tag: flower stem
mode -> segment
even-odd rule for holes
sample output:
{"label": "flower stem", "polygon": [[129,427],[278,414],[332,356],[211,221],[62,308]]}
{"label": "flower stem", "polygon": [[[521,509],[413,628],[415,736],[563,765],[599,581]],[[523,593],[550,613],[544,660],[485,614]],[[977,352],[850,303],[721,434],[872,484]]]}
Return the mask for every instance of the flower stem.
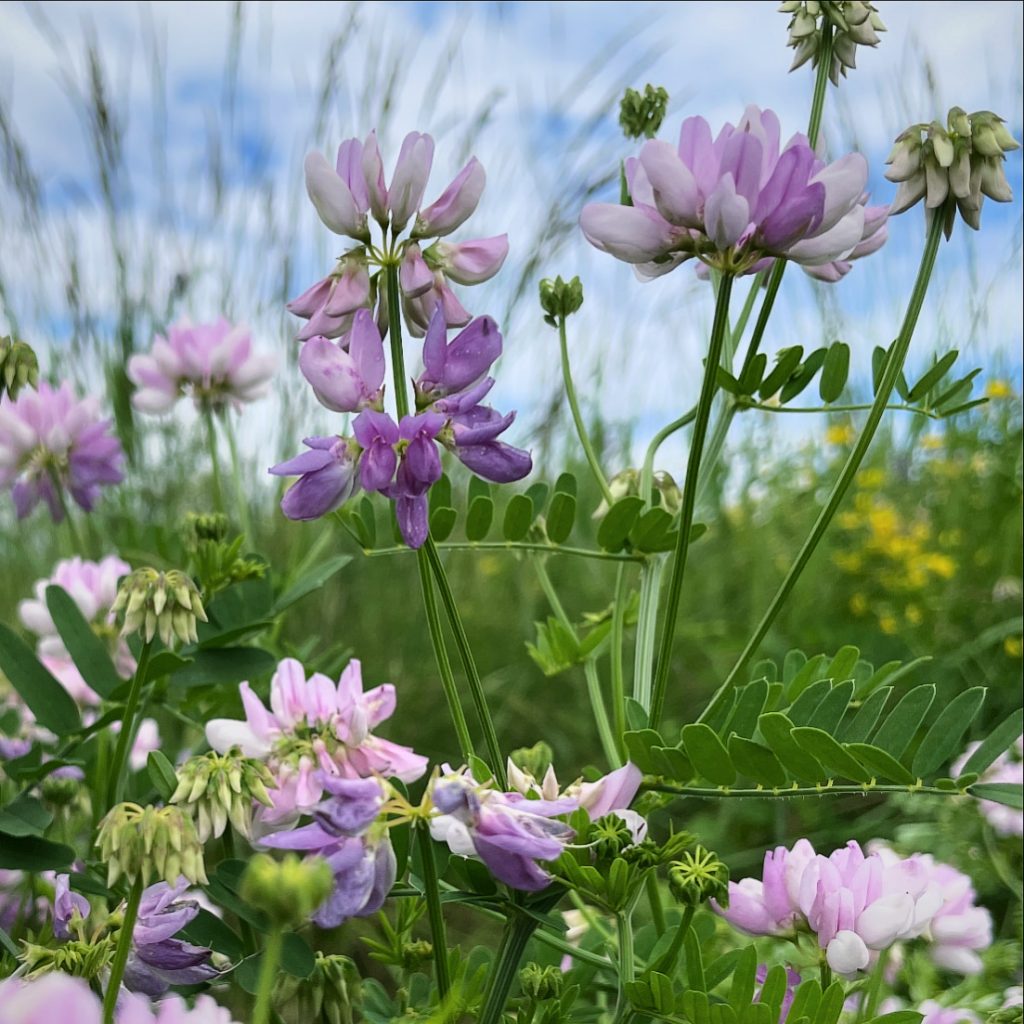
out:
{"label": "flower stem", "polygon": [[666,931],[666,922],[657,877],[654,871],[649,871],[645,880],[645,889],[656,935],[660,938]]}
{"label": "flower stem", "polygon": [[113,1024],[116,1005],[128,958],[131,950],[134,930],[143,888],[143,882],[141,876],[133,882],[128,894],[123,920],[119,931],[118,940],[103,1003],[103,1024]]}
{"label": "flower stem", "polygon": [[874,1019],[880,1001],[889,955],[889,947],[881,949],[867,989],[862,997],[859,1011],[856,1020],[859,1022]]}
{"label": "flower stem", "polygon": [[610,661],[613,728],[617,750],[621,756],[624,752],[623,736],[626,730],[625,703],[624,656],[625,607],[628,591],[626,584],[625,567],[620,565],[617,571],[612,616]]}
{"label": "flower stem", "polygon": [[717,373],[728,322],[728,311],[733,281],[732,275],[724,275],[720,283],[716,301],[715,313],[686,471],[677,539],[668,587],[666,609],[650,708],[650,725],[656,729],[664,706],[674,638],[694,512],[697,486],[700,478],[700,465],[713,403],[717,388]]}
{"label": "flower stem", "polygon": [[606,502],[610,508],[615,500],[594,449],[580,410],[576,391],[571,372],[567,339],[566,317],[562,316],[558,322],[561,356],[561,366],[565,389],[577,434],[593,476],[601,490]]}
{"label": "flower stem", "polygon": [[389,337],[394,393],[397,415],[399,420],[409,412],[402,332],[399,292],[399,268],[397,264],[390,262],[385,266],[388,310]]}
{"label": "flower stem", "polygon": [[242,479],[241,464],[236,437],[233,426],[224,419],[224,432],[227,438],[232,472],[232,479],[240,526],[246,538],[250,551],[255,543],[252,528],[248,497]]}
{"label": "flower stem", "polygon": [[477,1024],[497,1024],[502,1018],[508,994],[516,977],[520,962],[530,939],[537,927],[538,922],[531,917],[513,911],[513,915],[508,918],[501,942],[489,977],[482,1007]]}
{"label": "flower stem", "polygon": [[683,916],[674,933],[669,947],[656,963],[650,965],[650,970],[673,976],[675,965],[694,916],[696,907],[688,906],[683,912]]}
{"label": "flower stem", "polygon": [[257,985],[256,1000],[250,1024],[268,1024],[271,1018],[272,1008],[272,995],[283,945],[283,934],[280,928],[274,927],[267,934],[265,947],[261,958]]}
{"label": "flower stem", "polygon": [[648,712],[650,707],[655,641],[661,582],[666,562],[665,555],[652,555],[641,570],[640,580],[637,631],[634,660],[633,698]]}
{"label": "flower stem", "polygon": [[445,569],[432,539],[428,537],[422,549],[425,553],[439,591],[441,598],[469,684],[471,695],[481,726],[492,769],[499,788],[505,788],[507,780],[499,742],[482,683]]}
{"label": "flower stem", "polygon": [[626,986],[635,978],[635,957],[632,924],[632,906],[616,914],[616,922],[618,942],[618,991],[616,1009],[612,1024],[621,1024],[630,1013],[630,1003],[626,993]]}
{"label": "flower stem", "polygon": [[211,462],[213,485],[214,508],[217,513],[223,513],[224,509],[223,490],[216,432],[212,410],[206,407],[203,411],[208,451]]}
{"label": "flower stem", "polygon": [[451,986],[448,961],[448,950],[445,925],[440,897],[440,893],[431,837],[426,823],[421,821],[416,828],[423,874],[424,892],[430,928],[436,981],[438,986],[439,1002],[443,1005]]}
{"label": "flower stem", "polygon": [[73,548],[72,553],[83,556],[87,554],[86,548],[83,544],[81,535],[72,517],[70,507],[58,476],[56,472],[50,471],[51,482],[61,510]]}
{"label": "flower stem", "polygon": [[642,467],[639,485],[639,496],[649,505],[652,499],[654,466],[654,460],[660,447],[668,437],[693,422],[696,416],[696,407],[693,407],[681,416],[668,424],[656,433],[649,444]]}
{"label": "flower stem", "polygon": [[128,696],[112,763],[109,770],[105,808],[106,811],[121,799],[124,789],[126,766],[131,745],[136,716],[140,708],[140,700],[151,655],[152,642],[148,641],[143,644]]}
{"label": "flower stem", "polygon": [[865,457],[883,416],[904,364],[933,270],[942,234],[943,209],[934,211],[917,276],[900,331],[890,351],[875,398],[855,448],[850,454],[826,502],[786,576],[729,674],[697,721],[705,721],[714,716],[729,697],[729,692],[768,631],[824,535],[854,479]]}
{"label": "flower stem", "polygon": [[438,669],[448,708],[458,740],[462,759],[466,763],[474,753],[474,748],[449,659],[437,605],[429,563],[425,552],[421,548],[417,553],[417,558],[424,606]]}
{"label": "flower stem", "polygon": [[818,141],[830,75],[833,51],[834,31],[832,24],[826,16],[823,20],[818,58],[818,63],[807,133],[808,140],[812,148],[816,146]]}
{"label": "flower stem", "polygon": [[[637,554],[615,553],[600,550],[565,546],[542,542],[503,541],[487,542],[446,542],[440,544],[434,543],[436,550],[444,550],[524,552],[537,552],[554,555],[566,555],[601,561],[643,564],[646,560],[645,556]],[[404,545],[397,545],[389,547],[364,550],[363,554],[367,557],[380,557],[410,553],[411,549]]]}

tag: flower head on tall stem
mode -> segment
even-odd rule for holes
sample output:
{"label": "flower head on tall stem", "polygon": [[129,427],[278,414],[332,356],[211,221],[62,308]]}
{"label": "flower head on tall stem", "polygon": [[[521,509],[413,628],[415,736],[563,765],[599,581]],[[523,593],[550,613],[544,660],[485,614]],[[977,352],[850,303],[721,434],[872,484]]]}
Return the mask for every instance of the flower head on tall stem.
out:
{"label": "flower head on tall stem", "polygon": [[37,391],[24,392],[14,401],[4,400],[0,405],[0,487],[10,487],[18,518],[28,516],[41,500],[45,503],[54,521],[62,521],[69,498],[86,511],[92,511],[103,487],[119,483],[123,478],[124,455],[119,441],[110,429],[110,421],[101,418],[96,398],[76,399],[70,383],[64,382],[57,389],[42,381]]}
{"label": "flower head on tall stem", "polygon": [[800,68],[809,60],[815,69],[822,58],[823,32],[832,32],[831,44],[828,48],[829,58],[829,76],[834,85],[839,86],[840,77],[856,67],[856,51],[858,46],[876,47],[880,41],[878,33],[887,31],[874,4],[865,0],[784,0],[778,11],[790,15],[788,46],[796,50],[790,71]]}

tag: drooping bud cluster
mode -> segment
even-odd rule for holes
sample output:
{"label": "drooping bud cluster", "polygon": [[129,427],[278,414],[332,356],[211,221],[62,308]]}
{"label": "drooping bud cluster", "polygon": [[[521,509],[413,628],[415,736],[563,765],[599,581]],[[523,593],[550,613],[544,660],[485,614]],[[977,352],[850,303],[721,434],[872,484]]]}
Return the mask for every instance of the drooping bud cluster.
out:
{"label": "drooping bud cluster", "polygon": [[553,279],[547,278],[542,280],[539,287],[541,306],[545,314],[545,322],[556,328],[560,319],[564,319],[578,311],[583,303],[583,289],[578,275],[567,282],[560,276]]}
{"label": "drooping bud cluster", "polygon": [[630,139],[653,138],[659,129],[666,113],[669,95],[663,87],[654,87],[648,83],[642,92],[627,87],[620,104],[619,123],[625,136]]}
{"label": "drooping bud cluster", "polygon": [[[912,125],[899,135],[887,162],[891,166],[885,177],[900,184],[891,209],[892,215],[904,212],[923,198],[928,211],[936,210],[953,198],[963,220],[976,231],[979,227],[982,204],[986,196],[998,202],[1012,201],[1012,193],[1004,169],[1005,153],[1021,148],[1000,117],[988,110],[967,114],[961,107],[952,107],[945,127],[937,121]],[[945,235],[950,237],[955,217],[953,203],[946,207]]]}
{"label": "drooping bud cluster", "polygon": [[247,580],[264,578],[267,568],[267,564],[256,556],[242,554],[246,539],[244,533],[233,534],[226,516],[219,514],[204,514],[188,513],[183,524],[183,538],[186,549],[190,553],[189,566],[208,598],[230,585]]}
{"label": "drooping bud cluster", "polygon": [[27,385],[33,388],[37,387],[39,378],[38,361],[34,350],[26,343],[19,340],[15,341],[9,336],[2,336],[0,340],[0,399],[6,393],[12,401],[16,399],[20,390]]}
{"label": "drooping bud cluster", "polygon": [[302,859],[290,852],[280,862],[267,854],[257,854],[250,860],[242,877],[240,894],[249,902],[260,908],[276,927],[301,926],[332,892],[333,876],[327,861],[320,857]]}
{"label": "drooping bud cluster", "polygon": [[186,574],[178,570],[162,572],[150,567],[135,570],[123,580],[112,608],[114,612],[125,611],[122,635],[129,635],[138,630],[148,644],[157,634],[165,645],[172,646],[176,639],[184,643],[197,641],[196,620],[206,622],[207,618],[198,589]]}
{"label": "drooping bud cluster", "polygon": [[675,899],[685,906],[695,907],[714,898],[721,906],[728,907],[729,868],[714,853],[697,844],[693,849],[685,851],[680,858],[669,865],[668,880],[670,890]]}
{"label": "drooping bud cluster", "polygon": [[109,965],[114,953],[115,944],[109,936],[101,936],[87,942],[78,940],[70,941],[55,947],[26,942],[21,957],[25,980],[35,979],[53,973],[91,980],[99,978]]}
{"label": "drooping bud cluster", "polygon": [[223,834],[229,820],[236,831],[247,838],[252,838],[253,803],[257,802],[267,807],[274,806],[266,789],[275,787],[273,775],[262,761],[244,756],[236,746],[223,755],[213,751],[192,758],[177,770],[178,786],[169,802],[179,804],[192,815],[200,842],[204,843]]}
{"label": "drooping bud cluster", "polygon": [[313,972],[306,978],[298,978],[286,972],[280,973],[274,992],[274,1005],[282,1005],[294,999],[294,1018],[307,1024],[353,1024],[357,1018],[356,1007],[359,1001],[359,975],[355,963],[348,957],[338,954],[326,955],[317,951]]}
{"label": "drooping bud cluster", "polygon": [[780,13],[791,14],[788,45],[796,51],[790,70],[795,70],[810,60],[814,68],[818,67],[821,57],[823,31],[828,24],[833,32],[829,76],[834,85],[839,85],[839,76],[856,67],[856,46],[877,46],[880,40],[877,33],[887,31],[874,5],[866,0],[785,0],[778,9]]}
{"label": "drooping bud cluster", "polygon": [[114,806],[100,822],[96,844],[108,866],[108,887],[124,876],[129,882],[161,880],[173,885],[182,876],[195,884],[208,882],[205,871],[202,846],[191,818],[176,806],[160,808],[125,802]]}

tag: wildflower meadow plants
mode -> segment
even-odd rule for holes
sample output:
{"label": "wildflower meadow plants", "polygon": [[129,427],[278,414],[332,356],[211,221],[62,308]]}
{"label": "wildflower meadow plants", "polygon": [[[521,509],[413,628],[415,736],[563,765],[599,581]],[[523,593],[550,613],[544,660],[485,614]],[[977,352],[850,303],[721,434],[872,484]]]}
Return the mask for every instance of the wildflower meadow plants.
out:
{"label": "wildflower meadow plants", "polygon": [[[587,426],[572,373],[572,322],[586,299],[579,277],[540,281],[541,320],[557,332],[564,388],[586,482],[567,472],[523,486],[535,463],[501,397],[500,356],[517,343],[487,311],[469,312],[463,290],[500,273],[510,238],[452,240],[487,196],[485,168],[473,156],[433,202],[425,202],[436,142],[417,130],[405,135],[389,177],[375,131],[305,159],[306,190],[324,228],[347,245],[328,274],[292,301],[295,376],[331,417],[331,433],[292,438],[293,456],[268,468],[271,480],[289,477],[272,530],[317,534],[300,566],[282,566],[258,553],[231,415],[266,398],[275,367],[244,327],[177,321],[125,365],[136,411],[171,416],[187,394],[204,426],[212,472],[206,505],[144,550],[101,535],[90,515],[132,476],[145,445],[128,460],[101,399],[41,381],[31,347],[5,338],[0,354],[0,477],[22,519],[42,501],[74,550],[36,582],[18,579],[20,627],[0,626],[0,1024],[43,1021],[454,1022],[668,1021],[672,1024],[857,1024],[1020,1020],[1021,709],[986,715],[986,688],[971,681],[939,698],[918,661],[872,665],[857,647],[754,661],[795,588],[827,532],[857,508],[866,457],[888,411],[935,421],[970,412],[975,371],[958,376],[948,352],[912,384],[904,374],[944,236],[982,225],[983,200],[1012,201],[1004,166],[1019,145],[998,115],[952,108],[945,120],[897,127],[887,178],[900,184],[893,205],[870,205],[868,159],[855,151],[826,158],[820,128],[830,89],[846,83],[859,46],[878,46],[885,24],[869,2],[783,3],[796,60],[813,82],[806,133],[755,104],[721,127],[696,114],[664,139],[665,90],[628,91],[620,113],[626,137],[646,140],[618,167],[619,194],[579,209],[580,232],[600,252],[633,266],[638,283],[616,301],[640,305],[653,282],[690,263],[715,299],[702,365],[659,366],[657,373],[700,377],[698,402],[656,433],[638,467],[610,466]],[[753,410],[853,416],[813,524],[710,700],[697,703],[680,682],[676,638],[707,482],[723,458],[730,426]],[[482,673],[445,555],[455,549],[519,556],[534,573],[551,610],[526,649],[547,677],[583,670],[598,764],[570,764],[557,734],[511,750],[496,713],[511,696]],[[763,351],[789,262],[828,287],[843,288],[862,260],[885,260],[887,237],[920,214],[925,239],[902,319],[869,354],[836,342]],[[419,593],[400,588],[373,612],[382,638],[425,629],[435,657],[423,670],[451,721],[444,737],[425,736],[407,712],[408,683],[362,667],[359,636],[340,615],[330,650],[303,634],[298,602],[341,585],[352,556],[328,551],[343,530],[375,567],[405,556],[417,563]],[[574,621],[547,566],[553,557],[600,563],[615,573],[599,611]],[[923,833],[877,835],[890,811],[943,804],[975,839],[961,858]],[[586,491],[600,493],[593,543],[568,544]],[[796,808],[832,802],[849,816],[810,836]],[[686,466],[676,480],[661,464],[664,441],[689,430]],[[738,803],[753,808],[757,839],[722,842]],[[853,363],[871,375],[870,400],[840,406]],[[228,440],[233,497],[221,485],[218,426]],[[705,834],[698,808],[711,806],[724,825]],[[517,594],[493,591],[485,599],[507,606],[509,629]],[[821,405],[792,405],[816,381]],[[935,574],[916,565],[915,596]]]}

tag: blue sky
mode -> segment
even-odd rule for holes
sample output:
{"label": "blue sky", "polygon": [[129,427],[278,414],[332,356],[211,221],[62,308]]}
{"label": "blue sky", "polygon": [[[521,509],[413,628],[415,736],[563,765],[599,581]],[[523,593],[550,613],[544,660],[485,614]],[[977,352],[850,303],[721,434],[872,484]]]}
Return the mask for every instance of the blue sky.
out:
{"label": "blue sky", "polygon": [[[539,276],[580,273],[589,298],[573,327],[573,355],[585,393],[614,419],[637,422],[638,437],[651,432],[693,395],[710,316],[708,294],[686,267],[652,284],[638,285],[629,268],[591,250],[571,226],[578,212],[565,186],[591,184],[632,151],[616,130],[616,100],[624,84],[663,83],[673,97],[663,136],[670,139],[684,116],[700,112],[714,124],[735,119],[751,101],[777,110],[788,133],[805,128],[813,77],[807,68],[787,75],[786,19],[770,0],[747,3],[492,3],[244,4],[241,25],[232,25],[233,4],[188,2],[0,4],[0,92],[42,190],[41,225],[29,232],[10,184],[0,184],[0,275],[21,329],[46,345],[63,346],[72,327],[65,296],[72,251],[81,293],[100,335],[114,323],[117,301],[109,219],[98,196],[95,160],[74,94],[87,80],[86,43],[94,41],[123,136],[124,161],[115,189],[115,229],[128,256],[126,274],[132,293],[162,307],[177,274],[191,281],[180,311],[202,318],[224,310],[251,323],[265,345],[281,351],[283,387],[299,387],[281,302],[330,268],[333,240],[308,209],[301,183],[301,157],[311,145],[331,151],[342,137],[381,127],[388,164],[406,130],[430,130],[439,139],[431,195],[473,151],[489,169],[489,188],[465,238],[509,231],[513,254],[501,277],[462,296],[473,313],[492,312],[504,321],[506,344],[497,404],[521,408],[526,431],[544,417],[557,375],[557,351],[532,299]],[[891,139],[907,124],[939,115],[950,105],[995,109],[1021,134],[1021,4],[998,2],[908,2],[878,4],[889,30],[876,50],[860,50],[858,68],[828,100],[825,135],[834,154],[854,143],[870,158],[874,201],[888,201],[895,189],[881,177]],[[913,360],[923,366],[936,347],[959,345],[971,360],[997,363],[1019,381],[1021,340],[1021,156],[1017,152],[1006,165],[1017,199],[1003,208],[988,202],[980,235],[959,228],[944,252]],[[831,291],[814,287],[799,272],[788,273],[767,349],[843,338],[854,347],[854,366],[866,366],[872,345],[892,340],[916,264],[923,228],[920,208],[893,222],[890,244]],[[533,256],[537,262],[522,299],[505,315],[519,274]],[[567,226],[563,237],[538,244],[553,207]],[[397,85],[385,110],[386,73],[397,68]],[[317,430],[329,428],[326,412],[309,406]]]}

